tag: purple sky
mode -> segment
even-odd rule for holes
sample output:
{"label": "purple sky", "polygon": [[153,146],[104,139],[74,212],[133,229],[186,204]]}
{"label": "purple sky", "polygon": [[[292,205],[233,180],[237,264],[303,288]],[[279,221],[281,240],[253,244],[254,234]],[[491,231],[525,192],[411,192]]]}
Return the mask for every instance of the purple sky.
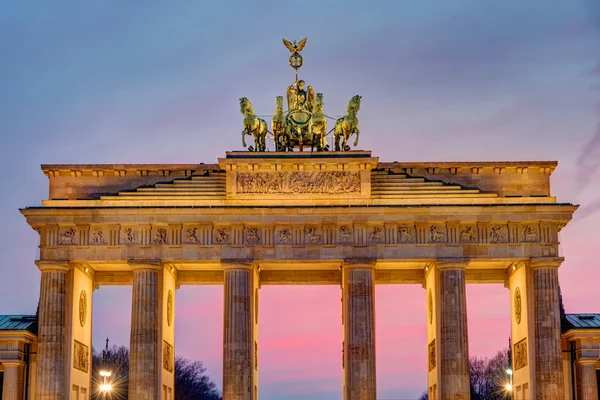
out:
{"label": "purple sky", "polygon": [[[362,94],[360,149],[368,149],[385,161],[558,160],[560,165],[552,177],[552,191],[559,201],[581,204],[575,220],[561,233],[561,252],[567,259],[559,271],[567,312],[600,312],[598,264],[600,209],[600,7],[598,0],[549,1],[521,0],[486,1],[288,2],[155,2],[134,3],[118,1],[87,2],[67,1],[39,2],[23,0],[0,2],[0,166],[3,174],[0,201],[0,251],[0,314],[36,312],[40,274],[35,266],[37,234],[28,227],[17,208],[38,205],[47,194],[47,179],[39,169],[41,163],[213,163],[228,150],[241,150],[239,97],[250,97],[258,114],[272,115],[276,98],[295,78],[280,37],[295,40],[308,36],[301,77],[323,94],[326,114],[341,115],[351,95]],[[341,336],[339,287],[263,287],[260,294],[260,392],[263,399],[298,398],[341,399]],[[426,388],[425,291],[418,285],[377,286],[377,365],[379,398],[414,398]],[[221,384],[222,287],[184,287],[177,292],[176,328],[177,353],[204,361],[217,383]],[[470,355],[488,356],[506,345],[509,332],[509,295],[503,286],[468,286]],[[94,293],[94,342],[98,348],[108,335],[115,344],[129,344],[130,287],[102,288]]]}

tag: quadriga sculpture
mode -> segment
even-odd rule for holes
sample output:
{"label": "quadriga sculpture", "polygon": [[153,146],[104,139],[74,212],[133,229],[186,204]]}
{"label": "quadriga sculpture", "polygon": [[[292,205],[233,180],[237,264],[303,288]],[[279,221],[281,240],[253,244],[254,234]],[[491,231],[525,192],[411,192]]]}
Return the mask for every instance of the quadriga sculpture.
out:
{"label": "quadriga sculpture", "polygon": [[250,151],[266,151],[266,143],[267,125],[265,121],[255,115],[252,105],[249,99],[243,96],[240,100],[240,111],[244,117],[243,124],[244,128],[242,132],[242,143],[243,147],[246,147],[245,135],[250,135],[254,137],[255,145],[248,147]]}
{"label": "quadriga sculpture", "polygon": [[275,113],[272,120],[272,130],[275,147],[275,151],[287,151],[290,145],[290,140],[289,133],[286,128],[286,119],[283,108],[284,104],[284,100],[282,96],[277,96],[276,103],[276,108]]}
{"label": "quadriga sculpture", "polygon": [[[360,132],[358,128],[359,120],[358,122],[357,114],[360,108],[360,104],[362,96],[354,95],[348,103],[346,115],[336,121],[334,130],[335,144],[335,151],[349,151],[351,147],[347,145],[347,141],[352,134],[356,134],[356,138],[353,145],[358,146],[359,136]],[[340,139],[342,139],[341,147],[340,144]]]}
{"label": "quadriga sculpture", "polygon": [[310,126],[310,133],[312,144],[316,149],[318,151],[325,151],[329,150],[326,138],[327,132],[327,120],[323,112],[323,93],[318,93],[314,102],[313,111]]}

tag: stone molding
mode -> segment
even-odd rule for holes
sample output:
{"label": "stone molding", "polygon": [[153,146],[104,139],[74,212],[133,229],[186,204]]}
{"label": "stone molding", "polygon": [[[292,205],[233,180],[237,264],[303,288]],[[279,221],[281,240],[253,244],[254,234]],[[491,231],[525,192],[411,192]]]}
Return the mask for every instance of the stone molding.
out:
{"label": "stone molding", "polygon": [[453,261],[447,260],[441,259],[443,260],[438,260],[435,265],[435,267],[439,270],[465,270],[469,264],[469,260],[460,260]]}
{"label": "stone molding", "polygon": [[376,267],[376,262],[372,261],[361,261],[345,260],[342,265],[342,268],[348,270],[360,269],[363,270],[374,270]]}
{"label": "stone molding", "polygon": [[251,271],[257,268],[258,268],[254,263],[253,261],[248,261],[228,260],[222,260],[221,262],[221,266],[222,266],[224,270],[249,270]]}
{"label": "stone molding", "polygon": [[532,258],[529,262],[529,267],[533,269],[542,268],[559,268],[564,260],[564,258],[560,257],[554,258]]}
{"label": "stone molding", "polygon": [[126,262],[132,270],[154,270],[159,271],[163,269],[163,265],[160,260],[130,260]]}
{"label": "stone molding", "polygon": [[50,271],[65,272],[69,271],[72,267],[70,266],[68,261],[46,261],[36,260],[35,263],[41,271]]}

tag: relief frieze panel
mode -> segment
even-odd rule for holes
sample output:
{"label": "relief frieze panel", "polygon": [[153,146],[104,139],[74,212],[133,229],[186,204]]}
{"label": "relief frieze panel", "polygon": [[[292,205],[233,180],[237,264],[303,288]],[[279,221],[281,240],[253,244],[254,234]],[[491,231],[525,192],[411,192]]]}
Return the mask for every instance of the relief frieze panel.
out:
{"label": "relief frieze panel", "polygon": [[319,228],[317,227],[311,226],[307,226],[304,230],[305,240],[305,244],[321,244],[323,236]]}
{"label": "relief frieze panel", "polygon": [[374,226],[369,228],[368,238],[368,242],[372,244],[376,244],[385,243],[384,228],[380,226]]}
{"label": "relief frieze panel", "polygon": [[338,242],[341,243],[348,243],[353,242],[353,227],[350,225],[340,225],[338,228]]}
{"label": "relief frieze panel", "polygon": [[128,224],[121,226],[96,225],[86,226],[61,226],[53,230],[44,227],[40,228],[43,246],[131,246],[226,245],[347,245],[351,244],[366,245],[384,244],[389,245],[437,244],[445,245],[528,243],[537,244],[544,240],[550,240],[546,235],[542,239],[539,226],[535,224],[525,224],[507,223],[502,224],[486,223],[482,228],[481,224],[452,224],[447,225],[423,222],[412,224],[400,221],[386,221],[379,224],[367,221],[349,221],[341,224],[331,222],[319,223],[278,225],[274,223],[259,224],[255,222],[248,225],[242,222],[233,224],[222,223],[215,226],[210,223],[189,223],[173,225]]}
{"label": "relief frieze panel", "polygon": [[66,227],[64,228],[60,228],[59,230],[58,245],[76,245],[78,244],[77,237],[77,230],[73,227]]}
{"label": "relief frieze panel", "polygon": [[491,225],[489,229],[489,243],[504,243],[508,242],[508,229],[506,225]]}
{"label": "relief frieze panel", "polygon": [[462,227],[460,231],[459,240],[462,243],[473,243],[477,242],[477,231],[475,227],[471,225],[467,225],[467,226]]}
{"label": "relief frieze panel", "polygon": [[162,227],[153,227],[152,230],[152,244],[157,245],[164,245],[168,244],[168,232],[166,228]]}
{"label": "relief frieze panel", "polygon": [[95,227],[91,229],[90,240],[90,245],[107,245],[108,243],[108,229],[104,227]]}
{"label": "relief frieze panel", "polygon": [[525,243],[529,243],[538,242],[539,240],[539,236],[538,227],[534,225],[524,225],[521,229],[521,242]]}
{"label": "relief frieze panel", "polygon": [[122,227],[120,237],[120,244],[127,245],[136,245],[140,244],[140,229],[132,227]]}
{"label": "relief frieze panel", "polygon": [[214,243],[217,244],[226,245],[231,244],[231,228],[227,227],[216,227],[215,230],[214,239]]}
{"label": "relief frieze panel", "polygon": [[293,236],[292,229],[289,227],[277,227],[275,233],[275,244],[292,244],[293,242]]}
{"label": "relief frieze panel", "polygon": [[199,244],[200,241],[199,236],[199,231],[198,233],[199,228],[196,226],[186,226],[183,230],[183,243],[186,244]]}
{"label": "relief frieze panel", "polygon": [[357,193],[361,193],[361,181],[359,173],[355,172],[341,171],[307,172],[303,172],[283,171],[285,172],[259,173],[252,173],[238,172],[236,179],[236,192],[239,194],[329,194],[333,195]]}
{"label": "relief frieze panel", "polygon": [[416,238],[415,240],[416,235],[414,226],[410,226],[407,225],[403,226],[399,226],[398,229],[398,243],[416,243]]}
{"label": "relief frieze panel", "polygon": [[514,344],[513,359],[514,357],[514,370],[516,371],[528,365],[527,346],[527,339],[525,338]]}
{"label": "relief frieze panel", "polygon": [[87,373],[89,369],[89,347],[86,345],[74,339],[73,363],[73,368],[81,371]]}
{"label": "relief frieze panel", "polygon": [[429,229],[429,242],[432,243],[445,243],[446,241],[446,237],[445,228],[439,226],[435,226],[431,225]]}
{"label": "relief frieze panel", "polygon": [[259,227],[245,227],[244,232],[245,240],[246,244],[256,245],[257,244],[261,244],[260,229]]}

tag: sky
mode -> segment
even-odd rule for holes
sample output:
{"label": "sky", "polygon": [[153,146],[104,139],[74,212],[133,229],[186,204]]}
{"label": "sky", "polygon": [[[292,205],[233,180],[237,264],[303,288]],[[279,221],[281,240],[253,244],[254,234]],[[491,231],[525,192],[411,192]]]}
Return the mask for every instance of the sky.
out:
{"label": "sky", "polygon": [[[558,272],[567,312],[600,312],[599,237],[600,207],[600,3],[596,0],[494,0],[316,1],[208,2],[36,1],[0,1],[0,221],[0,314],[35,313],[39,292],[37,237],[17,209],[37,205],[47,196],[48,181],[38,166],[43,163],[213,163],[228,150],[241,150],[239,97],[250,98],[258,115],[272,115],[276,99],[295,78],[280,38],[298,40],[308,36],[300,77],[324,95],[326,115],[341,115],[352,95],[362,94],[360,149],[369,149],[383,161],[440,161],[557,160],[560,164],[551,177],[552,191],[559,201],[581,205],[573,220],[561,233],[561,253],[566,259]],[[263,287],[260,292],[259,390],[261,399],[341,399],[341,334],[339,288],[331,286]],[[425,292],[420,285],[392,285],[376,287],[377,365],[378,398],[385,399],[415,399],[426,387],[426,331]],[[176,353],[204,361],[212,378],[221,386],[223,289],[217,286],[182,287],[176,294]],[[500,285],[467,285],[470,356],[489,356],[507,346],[509,331],[509,291]],[[101,347],[107,335],[113,344],[129,345],[131,287],[102,287],[93,294],[93,330],[95,347]]]}

